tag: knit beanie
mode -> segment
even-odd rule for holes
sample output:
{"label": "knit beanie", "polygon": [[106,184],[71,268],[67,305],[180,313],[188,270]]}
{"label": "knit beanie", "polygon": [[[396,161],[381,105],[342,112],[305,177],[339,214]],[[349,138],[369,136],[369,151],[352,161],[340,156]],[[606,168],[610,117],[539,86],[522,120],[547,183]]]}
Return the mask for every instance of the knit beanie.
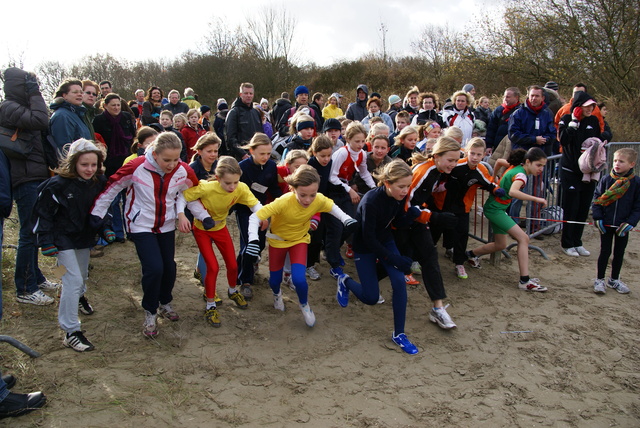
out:
{"label": "knit beanie", "polygon": [[296,87],[294,91],[294,97],[296,97],[301,94],[309,94],[309,91],[307,87],[303,85],[299,85],[301,86]]}

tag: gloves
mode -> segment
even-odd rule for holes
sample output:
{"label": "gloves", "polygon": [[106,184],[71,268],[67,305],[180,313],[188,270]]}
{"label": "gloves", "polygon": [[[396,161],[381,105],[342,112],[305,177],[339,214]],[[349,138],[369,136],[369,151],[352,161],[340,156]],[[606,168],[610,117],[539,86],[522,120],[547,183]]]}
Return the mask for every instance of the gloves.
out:
{"label": "gloves", "polygon": [[606,228],[603,220],[595,220],[594,223],[594,225],[602,235],[606,233]]}
{"label": "gloves", "polygon": [[35,74],[31,73],[28,73],[25,77],[25,88],[27,95],[31,96],[33,95],[40,94],[39,85],[36,78]]}
{"label": "gloves", "polygon": [[398,269],[400,271],[406,274],[411,273],[411,267],[413,260],[409,257],[403,256],[399,254],[395,254],[391,253],[387,257],[388,262]]}
{"label": "gloves", "polygon": [[625,222],[618,226],[616,233],[619,237],[623,237],[627,235],[627,233],[633,229],[633,226]]}
{"label": "gloves", "polygon": [[354,233],[358,226],[358,222],[354,219],[353,218],[349,218],[349,219],[345,221],[344,226],[343,237],[346,237]]}
{"label": "gloves", "polygon": [[502,188],[499,187],[495,189],[493,193],[494,193],[494,196],[498,197],[502,197],[501,198],[506,196],[506,190]]}
{"label": "gloves", "polygon": [[258,240],[254,240],[249,242],[246,248],[245,253],[248,256],[257,258],[259,256],[260,252],[259,242]]}
{"label": "gloves", "polygon": [[211,217],[207,217],[201,221],[202,225],[205,230],[209,230],[215,227],[215,222]]}
{"label": "gloves", "polygon": [[310,226],[309,227],[310,231],[316,231],[318,227],[319,223],[317,219],[313,218],[312,218],[310,222]]}
{"label": "gloves", "polygon": [[456,226],[457,222],[457,217],[453,213],[443,212],[432,212],[429,221],[432,225],[440,227],[444,229],[452,229]]}
{"label": "gloves", "polygon": [[575,107],[572,113],[572,121],[574,120],[579,122],[582,118],[583,117],[582,108],[580,107]]}
{"label": "gloves", "polygon": [[44,256],[51,257],[55,256],[58,254],[58,250],[56,246],[52,244],[46,244],[41,246],[41,252]]}
{"label": "gloves", "polygon": [[107,229],[105,229],[103,234],[106,241],[110,243],[114,242],[116,238],[116,235],[113,230]]}
{"label": "gloves", "polygon": [[96,230],[100,230],[104,222],[103,218],[100,217],[95,215],[90,215],[89,219],[89,223],[90,227]]}
{"label": "gloves", "polygon": [[419,217],[421,213],[420,207],[416,206],[411,206],[407,211],[406,215],[407,219],[412,221]]}

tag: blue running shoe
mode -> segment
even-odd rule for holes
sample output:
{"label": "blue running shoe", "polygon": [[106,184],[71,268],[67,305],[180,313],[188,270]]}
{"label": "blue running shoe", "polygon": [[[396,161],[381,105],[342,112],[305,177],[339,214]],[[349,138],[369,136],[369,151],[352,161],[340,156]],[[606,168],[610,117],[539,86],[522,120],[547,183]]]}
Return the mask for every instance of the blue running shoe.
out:
{"label": "blue running shoe", "polygon": [[412,355],[419,353],[418,348],[414,344],[410,342],[406,335],[407,334],[402,333],[396,336],[395,337],[395,331],[392,336],[392,341],[396,344],[405,352]]}
{"label": "blue running shoe", "polygon": [[334,279],[338,279],[341,275],[344,275],[344,273],[341,267],[334,267],[336,268],[331,268],[329,273]]}
{"label": "blue running shoe", "polygon": [[337,282],[337,288],[336,299],[340,306],[344,308],[348,306],[349,300],[349,290],[345,283],[349,275],[343,274],[338,277]]}

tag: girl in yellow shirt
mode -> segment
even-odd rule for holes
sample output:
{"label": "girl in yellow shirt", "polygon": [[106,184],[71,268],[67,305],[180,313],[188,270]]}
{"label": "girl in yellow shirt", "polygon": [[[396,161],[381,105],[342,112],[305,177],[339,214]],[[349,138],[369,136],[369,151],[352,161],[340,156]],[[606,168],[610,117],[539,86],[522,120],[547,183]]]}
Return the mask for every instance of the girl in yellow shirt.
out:
{"label": "girl in yellow shirt", "polygon": [[270,274],[269,283],[274,295],[274,308],[285,311],[280,285],[282,281],[284,261],[288,253],[290,258],[292,280],[298,296],[299,304],[306,323],[311,328],[315,323],[315,316],[308,303],[308,287],[305,276],[308,245],[310,241],[309,229],[312,216],[319,212],[327,212],[339,219],[348,230],[356,227],[357,222],[335,205],[333,201],[318,192],[320,178],[317,171],[309,165],[302,165],[292,174],[285,178],[292,191],[278,198],[251,215],[249,222],[249,241],[246,254],[257,259],[259,252],[258,230],[261,222],[271,218],[270,232],[266,234],[269,245],[269,266]]}
{"label": "girl in yellow shirt", "polygon": [[247,205],[254,213],[263,207],[246,184],[239,181],[242,171],[238,163],[233,157],[223,156],[218,161],[215,171],[215,181],[201,181],[198,185],[186,190],[184,194],[190,208],[198,200],[202,203],[211,217],[202,220],[194,219],[193,233],[200,252],[204,259],[207,268],[204,281],[206,297],[205,319],[214,327],[219,327],[221,323],[215,301],[217,276],[219,272],[219,265],[211,244],[215,243],[226,264],[228,285],[228,297],[235,302],[239,308],[245,309],[249,306],[241,293],[236,289],[237,267],[233,242],[226,225],[226,218],[231,207],[236,204]]}

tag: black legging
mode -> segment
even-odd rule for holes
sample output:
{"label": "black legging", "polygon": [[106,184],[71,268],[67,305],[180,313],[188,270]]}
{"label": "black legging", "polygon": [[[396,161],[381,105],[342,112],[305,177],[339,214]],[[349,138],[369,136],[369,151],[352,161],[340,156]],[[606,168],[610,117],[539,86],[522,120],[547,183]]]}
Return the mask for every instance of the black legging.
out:
{"label": "black legging", "polygon": [[612,268],[611,279],[619,279],[621,269],[624,258],[624,253],[628,242],[629,236],[628,234],[623,237],[617,236],[614,229],[610,228],[607,228],[607,232],[601,235],[601,249],[597,264],[597,279],[604,279],[608,261],[612,251],[612,246],[615,239],[615,247],[613,253]]}

